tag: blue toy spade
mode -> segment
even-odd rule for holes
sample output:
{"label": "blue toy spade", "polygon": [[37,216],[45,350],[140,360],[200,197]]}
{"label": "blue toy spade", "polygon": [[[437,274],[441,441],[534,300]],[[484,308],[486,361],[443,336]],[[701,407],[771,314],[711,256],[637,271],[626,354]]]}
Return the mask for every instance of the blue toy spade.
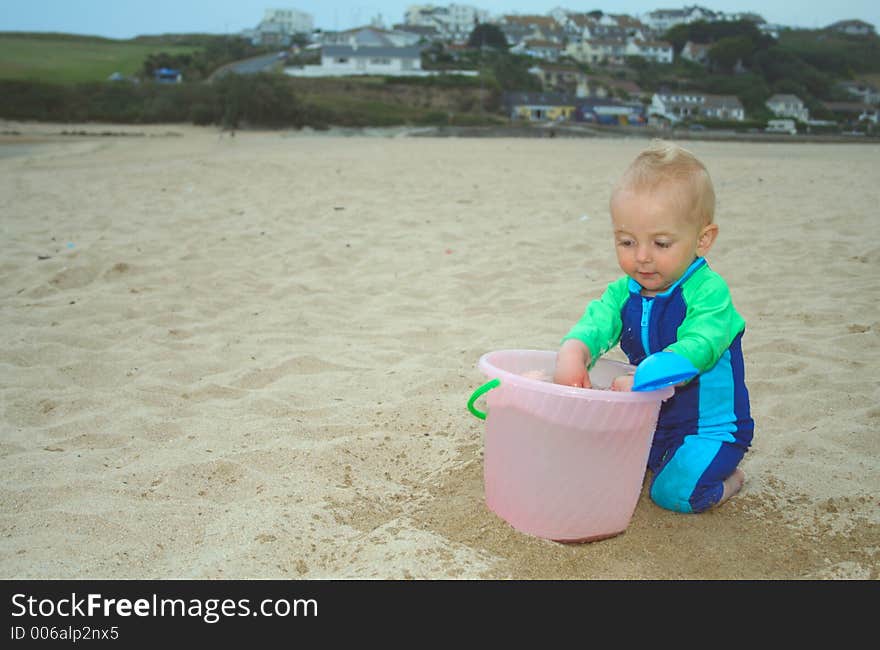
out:
{"label": "blue toy spade", "polygon": [[649,355],[636,368],[632,390],[641,392],[657,390],[664,387],[673,386],[696,376],[700,372],[686,358],[673,352],[660,352]]}

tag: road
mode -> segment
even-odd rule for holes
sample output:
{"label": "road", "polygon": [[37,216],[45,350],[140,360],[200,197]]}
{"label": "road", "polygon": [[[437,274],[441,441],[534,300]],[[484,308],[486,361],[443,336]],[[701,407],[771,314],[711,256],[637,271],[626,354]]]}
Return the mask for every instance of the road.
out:
{"label": "road", "polygon": [[215,71],[211,76],[212,80],[218,79],[224,75],[230,73],[244,75],[270,71],[282,61],[274,53],[270,55],[265,55],[228,64]]}

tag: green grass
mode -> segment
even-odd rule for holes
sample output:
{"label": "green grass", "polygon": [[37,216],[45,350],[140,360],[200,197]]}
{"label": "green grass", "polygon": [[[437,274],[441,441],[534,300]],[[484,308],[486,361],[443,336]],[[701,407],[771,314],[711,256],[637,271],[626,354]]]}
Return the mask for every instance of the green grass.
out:
{"label": "green grass", "polygon": [[141,43],[90,37],[70,37],[66,35],[30,35],[0,32],[0,79],[36,81],[55,83],[71,83],[103,81],[115,72],[130,76],[140,71],[147,56],[155,53],[184,54],[196,51],[199,47]]}

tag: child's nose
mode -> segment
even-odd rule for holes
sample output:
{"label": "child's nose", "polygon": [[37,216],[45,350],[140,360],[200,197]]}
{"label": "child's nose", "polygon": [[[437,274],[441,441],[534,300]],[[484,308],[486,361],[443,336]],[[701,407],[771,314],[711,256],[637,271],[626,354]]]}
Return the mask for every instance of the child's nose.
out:
{"label": "child's nose", "polygon": [[646,262],[650,261],[650,250],[648,246],[638,246],[636,250],[636,255],[637,261],[642,262]]}

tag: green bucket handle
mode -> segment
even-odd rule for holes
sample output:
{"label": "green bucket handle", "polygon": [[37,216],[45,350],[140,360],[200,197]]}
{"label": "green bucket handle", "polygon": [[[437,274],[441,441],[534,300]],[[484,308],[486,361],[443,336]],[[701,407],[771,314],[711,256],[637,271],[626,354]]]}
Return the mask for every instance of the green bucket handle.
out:
{"label": "green bucket handle", "polygon": [[480,419],[485,420],[487,416],[485,412],[481,412],[474,407],[475,401],[484,394],[500,385],[500,380],[495,378],[482,385],[474,391],[469,400],[467,406],[468,410],[476,417]]}

